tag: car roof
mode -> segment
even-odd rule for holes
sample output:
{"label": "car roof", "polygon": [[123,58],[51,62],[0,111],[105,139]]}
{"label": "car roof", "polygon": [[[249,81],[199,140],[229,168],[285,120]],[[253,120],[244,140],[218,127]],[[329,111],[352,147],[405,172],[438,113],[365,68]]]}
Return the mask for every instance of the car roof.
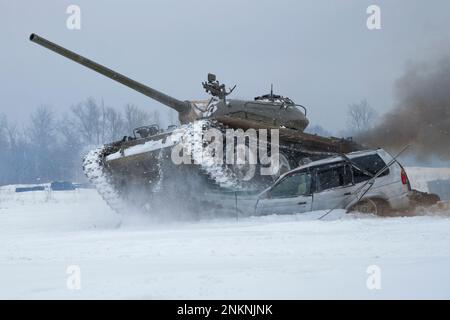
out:
{"label": "car roof", "polygon": [[[309,168],[332,163],[342,161],[344,160],[342,156],[334,156],[336,157],[332,157],[319,160],[310,162],[310,163],[304,165],[287,172],[281,176],[283,177],[289,174]],[[357,151],[345,154],[349,159],[355,158],[361,156],[376,154],[381,150],[379,149],[372,150],[374,149],[370,150],[367,150]]]}

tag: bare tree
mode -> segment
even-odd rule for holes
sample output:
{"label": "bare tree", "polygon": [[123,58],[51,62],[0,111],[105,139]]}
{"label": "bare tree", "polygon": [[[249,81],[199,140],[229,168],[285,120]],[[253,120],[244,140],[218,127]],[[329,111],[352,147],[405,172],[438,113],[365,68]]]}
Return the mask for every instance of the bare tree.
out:
{"label": "bare tree", "polygon": [[0,148],[2,149],[7,145],[8,127],[7,119],[5,115],[4,114],[0,114]]}
{"label": "bare tree", "polygon": [[87,144],[99,144],[103,143],[103,139],[102,135],[103,129],[102,116],[103,118],[102,109],[96,104],[95,99],[89,98],[84,102],[80,103],[72,107],[72,112],[75,117],[75,121],[77,126],[80,133],[83,137],[84,142]]}
{"label": "bare tree", "polygon": [[139,109],[135,106],[131,104],[127,104],[124,109],[124,115],[125,127],[129,135],[132,132],[134,128],[141,126],[150,124],[152,118],[148,112],[143,111]]}
{"label": "bare tree", "polygon": [[121,112],[117,111],[111,107],[106,107],[104,110],[104,125],[106,133],[106,141],[114,141],[118,139],[125,134],[125,123],[122,116]]}
{"label": "bare tree", "polygon": [[43,181],[47,181],[53,178],[54,174],[56,173],[57,163],[55,159],[56,153],[54,152],[57,144],[56,137],[56,125],[54,113],[47,106],[41,106],[31,114],[31,123],[27,130],[27,135],[31,144],[30,147],[31,152],[29,156],[30,162],[32,163],[34,171],[34,177]]}
{"label": "bare tree", "polygon": [[33,154],[30,149],[29,144],[21,133],[17,128],[17,126],[9,122],[6,116],[0,114],[0,185],[11,183],[28,182],[33,172],[33,166],[29,164]]}
{"label": "bare tree", "polygon": [[0,113],[0,151],[1,149],[0,156],[0,186],[8,181],[8,172],[7,168],[9,157],[9,150],[10,148],[7,137],[8,137],[8,125],[6,116]]}
{"label": "bare tree", "polygon": [[78,181],[84,180],[84,175],[82,171],[81,160],[85,154],[83,152],[83,140],[78,131],[78,126],[70,116],[69,114],[65,114],[58,120],[58,143],[57,147],[58,149],[57,154],[58,168],[61,173],[61,179],[75,179]]}
{"label": "bare tree", "polygon": [[369,104],[366,99],[358,103],[354,103],[348,106],[347,117],[348,125],[350,130],[357,134],[370,128],[373,127],[375,121],[377,117],[377,113]]}
{"label": "bare tree", "polygon": [[30,123],[23,130],[8,121],[7,117],[0,114],[0,184],[48,182],[58,180],[82,180],[84,176],[82,172],[81,161],[86,152],[92,148],[91,144],[100,144],[117,140],[124,135],[131,134],[133,129],[140,126],[160,122],[160,114],[156,111],[145,112],[130,104],[126,106],[122,112],[104,104],[102,100],[98,105],[94,99],[90,98],[70,108],[71,112],[64,114],[60,117],[49,108],[44,106],[36,109],[30,116]]}
{"label": "bare tree", "polygon": [[162,124],[161,123],[160,114],[158,110],[154,110],[156,111],[153,111],[152,120],[153,124],[156,124],[161,127]]}
{"label": "bare tree", "polygon": [[28,135],[30,139],[31,143],[40,148],[48,148],[51,144],[55,142],[54,138],[56,126],[54,114],[49,108],[45,106],[41,106],[31,114],[31,125],[28,130]]}

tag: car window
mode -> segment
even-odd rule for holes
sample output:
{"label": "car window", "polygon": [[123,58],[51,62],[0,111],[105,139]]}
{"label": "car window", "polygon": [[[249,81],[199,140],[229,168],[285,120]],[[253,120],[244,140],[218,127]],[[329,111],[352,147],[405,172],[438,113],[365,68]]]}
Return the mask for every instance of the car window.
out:
{"label": "car window", "polygon": [[311,186],[311,177],[310,173],[297,173],[288,176],[275,186],[271,190],[271,196],[276,198],[283,197],[292,197],[302,195],[306,195],[310,194]]}
{"label": "car window", "polygon": [[[354,163],[360,168],[367,171],[373,175],[374,175],[384,168],[386,164],[378,154],[373,154],[371,155],[367,155],[359,157],[353,158],[350,160]],[[359,170],[354,167],[353,168],[354,183],[358,183],[369,180],[371,177]],[[389,174],[389,169],[386,169],[379,177],[385,176]]]}
{"label": "car window", "polygon": [[335,164],[337,165],[319,167],[316,172],[316,187],[318,192],[333,188],[347,185],[352,184],[352,179],[350,166],[346,164]]}

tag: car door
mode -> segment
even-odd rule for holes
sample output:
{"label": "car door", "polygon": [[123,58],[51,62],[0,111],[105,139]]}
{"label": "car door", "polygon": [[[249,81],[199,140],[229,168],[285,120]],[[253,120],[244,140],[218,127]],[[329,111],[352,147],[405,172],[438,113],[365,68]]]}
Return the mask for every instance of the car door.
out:
{"label": "car door", "polygon": [[352,172],[349,164],[345,162],[336,163],[325,165],[315,168],[314,175],[313,210],[321,210],[337,208],[345,208],[347,204],[355,197],[352,195],[355,188],[353,181]]}
{"label": "car door", "polygon": [[296,172],[288,175],[277,183],[263,194],[258,201],[257,206],[257,214],[293,214],[311,211],[312,205],[311,185],[312,181],[310,172],[306,171],[301,172]]}

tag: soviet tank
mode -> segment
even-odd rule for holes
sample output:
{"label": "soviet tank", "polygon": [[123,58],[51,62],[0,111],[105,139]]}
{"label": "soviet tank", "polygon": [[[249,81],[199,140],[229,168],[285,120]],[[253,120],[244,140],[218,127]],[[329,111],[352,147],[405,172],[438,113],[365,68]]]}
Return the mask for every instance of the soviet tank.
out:
{"label": "soviet tank", "polygon": [[[309,161],[358,150],[359,146],[349,139],[326,137],[305,133],[304,129],[308,126],[307,111],[305,107],[294,102],[290,98],[274,94],[272,89],[269,94],[258,96],[251,100],[242,100],[227,98],[237,86],[227,90],[224,84],[219,83],[214,74],[208,74],[207,81],[202,83],[203,87],[212,97],[208,100],[182,101],[136,81],[45,39],[32,33],[29,40],[42,46],[143,94],[178,112],[180,126],[176,127],[172,126],[165,130],[153,125],[136,128],[133,133],[119,141],[112,142],[88,153],[83,161],[83,167],[86,175],[106,201],[116,212],[128,211],[130,205],[148,211],[159,194],[190,204],[208,202],[206,194],[211,191],[221,194],[227,194],[233,191],[262,190],[282,173]],[[257,136],[246,136],[244,142],[247,147],[242,161],[230,161],[214,162],[208,161],[209,154],[203,150],[211,141],[205,138],[205,132],[212,129],[223,134],[223,156],[228,155],[225,140],[230,130],[245,131],[254,130]],[[251,139],[259,139],[262,132],[267,135],[265,139],[267,155],[271,156],[272,150],[277,150],[277,165],[264,175],[255,174],[255,168],[267,166],[267,163],[250,161],[250,151]],[[175,147],[179,156],[192,155],[188,160],[181,163],[173,160]],[[275,128],[277,137],[276,142],[271,137]],[[235,160],[239,153],[235,149],[233,155]],[[200,146],[202,150],[195,150]]]}

